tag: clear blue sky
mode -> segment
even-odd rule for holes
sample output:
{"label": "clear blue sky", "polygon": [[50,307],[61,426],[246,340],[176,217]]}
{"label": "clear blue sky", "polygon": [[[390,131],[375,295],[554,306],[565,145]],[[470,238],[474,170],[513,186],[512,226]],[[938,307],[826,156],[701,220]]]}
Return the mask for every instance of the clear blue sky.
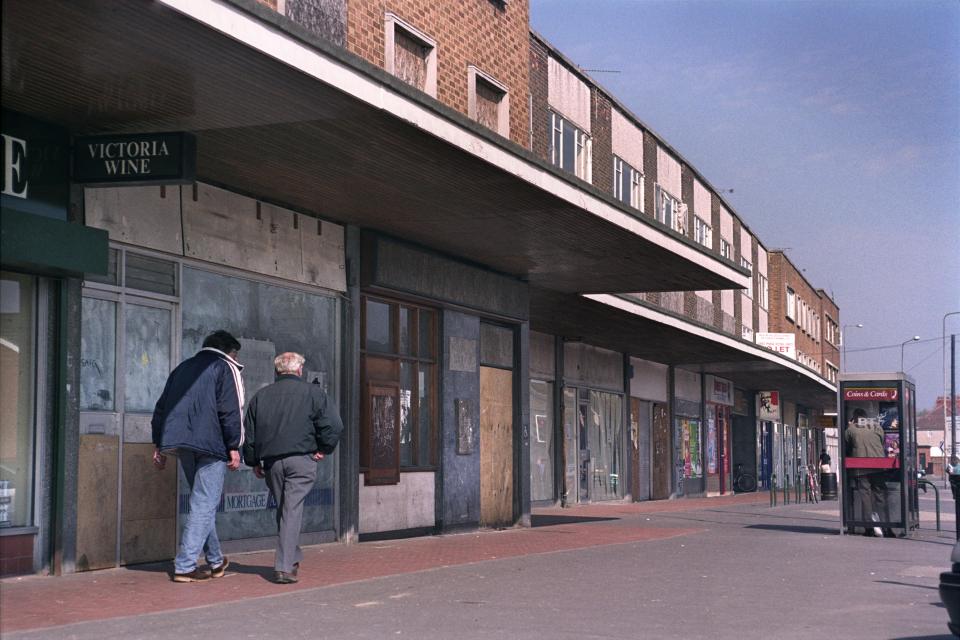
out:
{"label": "clear blue sky", "polygon": [[[767,248],[783,248],[814,286],[830,292],[840,306],[842,323],[864,323],[864,329],[847,329],[848,371],[892,371],[900,368],[901,342],[919,334],[925,340],[904,348],[904,369],[918,380],[918,409],[930,407],[943,390],[944,371],[940,338],[944,313],[960,310],[960,1],[832,0],[531,0],[531,26],[583,68],[620,71],[590,74],[683,155],[717,188],[735,189],[725,197]],[[949,318],[946,331],[960,334],[960,315]],[[891,348],[859,351],[889,344]]]}

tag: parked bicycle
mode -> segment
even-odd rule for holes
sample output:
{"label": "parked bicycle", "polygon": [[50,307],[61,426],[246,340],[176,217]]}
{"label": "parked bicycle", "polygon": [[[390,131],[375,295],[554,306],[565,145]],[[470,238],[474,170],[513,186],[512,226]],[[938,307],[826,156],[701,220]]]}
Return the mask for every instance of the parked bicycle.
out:
{"label": "parked bicycle", "polygon": [[805,485],[807,502],[811,502],[818,503],[820,498],[820,489],[817,475],[815,474],[812,465],[805,465],[806,478]]}
{"label": "parked bicycle", "polygon": [[743,470],[743,464],[736,464],[733,485],[735,492],[752,492],[756,490],[757,486],[756,476]]}

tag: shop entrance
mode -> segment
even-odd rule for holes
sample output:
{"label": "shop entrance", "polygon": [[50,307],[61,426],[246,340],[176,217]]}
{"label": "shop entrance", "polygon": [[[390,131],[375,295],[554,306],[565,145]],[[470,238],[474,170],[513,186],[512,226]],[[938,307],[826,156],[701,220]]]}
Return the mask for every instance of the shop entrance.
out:
{"label": "shop entrance", "polygon": [[670,452],[670,429],[666,406],[655,402],[652,407],[652,447],[653,451],[652,498],[656,500],[669,498],[670,492],[671,459]]}
{"label": "shop entrance", "polygon": [[171,465],[163,472],[156,472],[151,463],[153,448],[150,421],[157,397],[176,359],[176,304],[163,300],[102,290],[86,290],[82,307],[81,376],[81,443],[78,464],[78,545],[81,570],[166,559],[174,554],[176,539],[176,465]]}
{"label": "shop entrance", "polygon": [[481,365],[480,372],[480,524],[488,527],[509,526],[513,520],[513,371]]}
{"label": "shop entrance", "polygon": [[586,502],[622,499],[624,489],[623,482],[626,461],[622,395],[582,388],[566,387],[564,391],[564,446],[566,493],[568,502]]}

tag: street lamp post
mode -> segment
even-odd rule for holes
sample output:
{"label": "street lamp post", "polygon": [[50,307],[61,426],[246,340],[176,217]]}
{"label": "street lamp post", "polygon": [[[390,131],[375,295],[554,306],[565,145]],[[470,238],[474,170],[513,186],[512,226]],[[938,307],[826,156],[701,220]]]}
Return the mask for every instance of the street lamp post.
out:
{"label": "street lamp post", "polygon": [[904,349],[905,345],[911,342],[919,341],[921,336],[913,336],[913,337],[905,341],[901,345],[901,354],[900,371],[903,372],[904,353]]}
{"label": "street lamp post", "polygon": [[[945,329],[947,317],[955,315],[960,315],[960,311],[947,312],[943,317],[942,324],[942,373],[944,373],[943,415],[944,419],[944,441],[943,448],[944,470],[944,481],[946,487],[946,464],[949,458],[946,453],[947,441],[946,431],[947,427],[947,407],[948,397],[950,402],[951,432],[950,445],[951,443],[951,456],[955,453],[956,445],[956,426],[955,407],[953,393],[948,396],[947,392],[947,377],[944,372],[946,365],[946,347],[945,343],[946,331]],[[951,367],[954,365],[951,361]]]}
{"label": "street lamp post", "polygon": [[864,327],[863,323],[858,323],[854,324],[847,324],[842,326],[840,337],[841,347],[842,345],[841,362],[841,372],[845,371],[846,358],[845,354],[846,340],[847,335],[846,330],[848,327],[863,328]]}

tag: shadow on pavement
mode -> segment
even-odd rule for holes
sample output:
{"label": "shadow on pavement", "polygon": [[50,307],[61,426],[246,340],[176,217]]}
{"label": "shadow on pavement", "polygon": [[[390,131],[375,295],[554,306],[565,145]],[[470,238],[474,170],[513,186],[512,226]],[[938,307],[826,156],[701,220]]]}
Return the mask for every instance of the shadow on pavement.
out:
{"label": "shadow on pavement", "polygon": [[[243,564],[235,560],[231,559],[228,567],[226,573],[257,575],[268,581],[272,582],[274,570],[272,566],[256,566]],[[132,565],[128,565],[124,568],[129,571],[134,571],[152,573],[164,573],[172,577],[173,567],[172,562],[166,562],[162,563],[156,563]]]}
{"label": "shadow on pavement", "polygon": [[779,525],[758,524],[754,525],[748,525],[744,528],[764,530],[813,534],[822,535],[830,535],[834,536],[839,535],[838,529],[834,527],[821,527],[797,525]]}
{"label": "shadow on pavement", "polygon": [[890,640],[955,640],[955,636],[948,634],[944,634],[942,635],[932,635],[918,636],[904,637],[894,638]]}
{"label": "shadow on pavement", "polygon": [[913,583],[909,583],[900,581],[888,580],[876,580],[875,583],[890,584],[900,586],[905,586],[931,590],[938,591],[938,586],[921,585]]}
{"label": "shadow on pavement", "polygon": [[531,526],[535,528],[540,527],[553,526],[565,524],[572,524],[602,521],[618,520],[621,518],[611,517],[570,516],[560,515],[535,514],[531,516]]}

